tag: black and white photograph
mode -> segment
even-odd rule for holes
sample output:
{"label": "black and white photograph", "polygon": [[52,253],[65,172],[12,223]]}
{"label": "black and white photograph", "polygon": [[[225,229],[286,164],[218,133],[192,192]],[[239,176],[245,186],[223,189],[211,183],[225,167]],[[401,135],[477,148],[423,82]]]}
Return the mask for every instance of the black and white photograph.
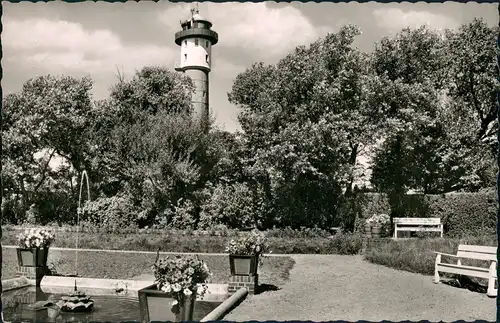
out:
{"label": "black and white photograph", "polygon": [[2,1],[1,220],[0,241],[1,322],[31,323],[269,321],[497,321],[499,176],[500,10],[499,3],[455,2],[241,2],[99,1],[72,2],[56,1]]}

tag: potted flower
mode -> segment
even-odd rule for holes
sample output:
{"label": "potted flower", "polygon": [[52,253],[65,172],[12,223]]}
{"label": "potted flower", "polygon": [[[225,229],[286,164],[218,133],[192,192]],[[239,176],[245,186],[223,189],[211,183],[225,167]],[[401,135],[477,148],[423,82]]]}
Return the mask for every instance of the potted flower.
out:
{"label": "potted flower", "polygon": [[390,223],[390,219],[389,215],[385,214],[376,214],[371,218],[373,224],[372,229],[372,233],[373,237],[380,237],[383,230]]}
{"label": "potted flower", "polygon": [[206,264],[196,256],[185,256],[167,257],[159,260],[159,252],[157,258],[153,267],[155,282],[154,284],[138,291],[140,308],[141,323],[148,323],[151,321],[167,321],[176,322],[193,320],[194,305],[196,300],[196,295],[203,296],[207,289],[207,283],[211,274]]}
{"label": "potted flower", "polygon": [[47,263],[48,250],[54,239],[54,234],[46,229],[36,229],[32,228],[26,230],[22,233],[18,235],[18,243],[17,254],[19,266],[32,267],[46,267]]}
{"label": "potted flower", "polygon": [[263,256],[263,253],[267,251],[268,247],[265,236],[257,230],[254,230],[249,233],[247,233],[235,239],[230,240],[227,245],[226,250],[229,254],[231,275],[236,276],[255,276],[257,273],[257,267],[262,264],[261,260],[258,256]]}

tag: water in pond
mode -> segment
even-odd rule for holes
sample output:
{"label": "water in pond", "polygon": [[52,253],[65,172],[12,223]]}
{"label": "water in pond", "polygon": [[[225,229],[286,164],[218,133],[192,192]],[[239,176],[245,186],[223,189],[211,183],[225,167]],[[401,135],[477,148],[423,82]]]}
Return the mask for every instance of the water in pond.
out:
{"label": "water in pond", "polygon": [[[107,322],[140,321],[140,313],[139,304],[137,296],[111,296],[92,295],[91,291],[86,292],[95,302],[92,312],[88,313],[63,313],[55,319],[50,318],[47,310],[34,311],[32,305],[38,301],[57,300],[64,294],[48,293],[44,293],[40,288],[30,287],[4,292],[2,296],[2,300],[4,307],[4,320],[7,322],[55,322],[59,323],[68,322]],[[196,301],[193,320],[198,321],[209,313],[219,305],[222,301]]]}

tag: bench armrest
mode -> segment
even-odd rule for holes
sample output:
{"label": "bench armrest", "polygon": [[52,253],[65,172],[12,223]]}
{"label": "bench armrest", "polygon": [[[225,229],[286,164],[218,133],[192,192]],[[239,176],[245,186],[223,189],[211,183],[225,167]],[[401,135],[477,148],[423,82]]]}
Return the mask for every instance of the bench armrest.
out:
{"label": "bench armrest", "polygon": [[438,252],[434,251],[433,253],[442,255],[456,258],[460,258],[456,255],[446,253]]}

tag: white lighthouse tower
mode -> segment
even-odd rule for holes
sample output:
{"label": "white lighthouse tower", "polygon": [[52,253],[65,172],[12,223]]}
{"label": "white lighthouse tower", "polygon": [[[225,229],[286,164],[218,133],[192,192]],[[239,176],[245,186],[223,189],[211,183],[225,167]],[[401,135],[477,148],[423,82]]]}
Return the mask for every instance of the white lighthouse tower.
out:
{"label": "white lighthouse tower", "polygon": [[181,21],[182,30],[175,34],[175,43],[180,46],[180,60],[176,65],[175,70],[183,72],[190,76],[195,86],[195,92],[192,97],[193,113],[193,117],[200,122],[206,125],[209,115],[209,73],[211,70],[211,50],[213,45],[217,44],[218,40],[218,35],[215,31],[211,30],[212,23],[200,15],[198,7],[191,9],[191,19],[187,20]]}

